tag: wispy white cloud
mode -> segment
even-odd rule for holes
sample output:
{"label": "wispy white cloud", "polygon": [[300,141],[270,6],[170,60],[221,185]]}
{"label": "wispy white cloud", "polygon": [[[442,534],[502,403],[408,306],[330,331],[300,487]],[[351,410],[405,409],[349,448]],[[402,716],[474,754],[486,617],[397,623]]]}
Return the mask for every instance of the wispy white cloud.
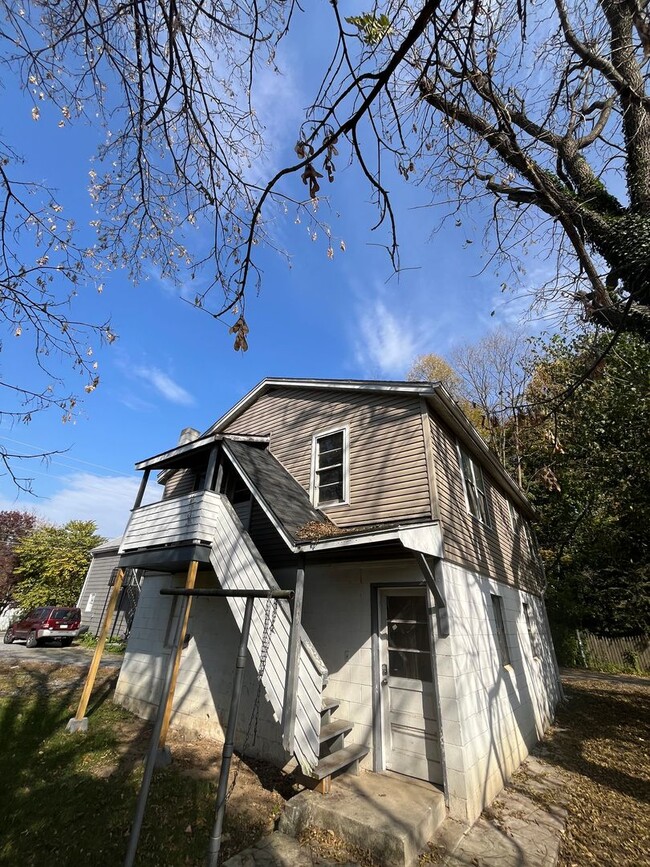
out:
{"label": "wispy white cloud", "polygon": [[193,396],[189,392],[176,382],[167,374],[158,367],[147,365],[141,365],[133,369],[134,375],[141,379],[160,395],[167,400],[173,403],[186,406],[193,405],[195,401]]}
{"label": "wispy white cloud", "polygon": [[[103,476],[90,473],[74,473],[63,478],[61,487],[52,497],[26,499],[23,495],[18,501],[0,497],[0,509],[19,509],[32,512],[45,521],[60,525],[72,520],[93,520],[97,524],[99,533],[109,539],[123,534],[139,485],[139,479],[133,476]],[[151,484],[145,502],[160,496]]]}
{"label": "wispy white cloud", "polygon": [[418,355],[432,350],[435,327],[426,317],[418,316],[415,311],[405,310],[401,303],[398,310],[396,303],[391,310],[388,300],[379,297],[368,297],[359,301],[357,305],[357,326],[354,339],[356,361],[365,375],[402,378]]}

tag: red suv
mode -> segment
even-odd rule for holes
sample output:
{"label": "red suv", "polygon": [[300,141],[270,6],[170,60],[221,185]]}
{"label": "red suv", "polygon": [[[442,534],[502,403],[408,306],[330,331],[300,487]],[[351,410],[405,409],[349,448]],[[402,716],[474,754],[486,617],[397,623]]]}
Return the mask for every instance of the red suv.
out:
{"label": "red suv", "polygon": [[16,639],[26,639],[26,646],[31,648],[48,639],[60,639],[62,646],[69,646],[74,638],[80,633],[81,613],[80,608],[72,608],[52,606],[34,608],[23,618],[10,625],[4,634],[4,643],[10,644]]}

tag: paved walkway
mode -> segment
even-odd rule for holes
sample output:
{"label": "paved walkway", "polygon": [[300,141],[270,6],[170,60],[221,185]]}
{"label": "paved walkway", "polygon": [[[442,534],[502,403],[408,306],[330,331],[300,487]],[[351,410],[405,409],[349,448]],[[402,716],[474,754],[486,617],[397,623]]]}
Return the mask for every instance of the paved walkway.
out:
{"label": "paved walkway", "polygon": [[[449,867],[552,867],[556,864],[567,813],[568,791],[564,774],[555,767],[532,755],[521,766],[514,782],[505,788],[474,825],[468,827],[447,818],[430,843],[437,857],[432,863]],[[330,867],[331,862],[321,859],[292,838],[278,832],[263,838],[254,846],[229,859],[222,867]],[[346,867],[359,867],[349,863]],[[392,863],[386,860],[386,867]]]}

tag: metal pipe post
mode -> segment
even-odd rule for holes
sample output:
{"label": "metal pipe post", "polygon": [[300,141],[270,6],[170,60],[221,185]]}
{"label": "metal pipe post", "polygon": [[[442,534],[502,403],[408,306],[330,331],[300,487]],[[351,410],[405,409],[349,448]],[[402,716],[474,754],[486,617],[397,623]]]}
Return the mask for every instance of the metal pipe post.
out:
{"label": "metal pipe post", "polygon": [[156,719],[145,763],[144,772],[130,834],[128,847],[123,867],[133,867],[146,807],[149,790],[155,766],[160,738],[168,697],[171,689],[176,651],[182,641],[184,632],[185,611],[189,600],[184,598],[181,604],[176,627],[161,692]]}
{"label": "metal pipe post", "polygon": [[252,616],[254,600],[251,595],[247,597],[245,612],[236,664],[232,695],[225,742],[223,747],[222,760],[217,795],[215,821],[210,840],[208,856],[208,867],[217,867],[221,843],[230,765],[234,749],[234,740],[242,688],[244,670],[246,662],[247,648]]}

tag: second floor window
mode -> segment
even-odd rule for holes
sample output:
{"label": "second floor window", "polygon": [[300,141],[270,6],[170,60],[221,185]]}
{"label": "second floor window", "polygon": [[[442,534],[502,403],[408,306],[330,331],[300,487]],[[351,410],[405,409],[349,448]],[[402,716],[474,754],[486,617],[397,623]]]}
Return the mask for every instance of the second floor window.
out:
{"label": "second floor window", "polygon": [[315,436],[314,441],[312,484],[313,490],[313,500],[316,506],[346,502],[348,482],[347,475],[347,430],[343,429]]}
{"label": "second floor window", "polygon": [[526,519],[521,516],[510,501],[509,506],[511,525],[515,537],[523,538],[526,549],[526,553],[533,559],[538,559],[537,549],[533,533],[530,525]]}
{"label": "second floor window", "polygon": [[468,509],[471,515],[478,519],[488,526],[490,525],[486,491],[484,479],[481,467],[461,448],[459,448],[460,461]]}

